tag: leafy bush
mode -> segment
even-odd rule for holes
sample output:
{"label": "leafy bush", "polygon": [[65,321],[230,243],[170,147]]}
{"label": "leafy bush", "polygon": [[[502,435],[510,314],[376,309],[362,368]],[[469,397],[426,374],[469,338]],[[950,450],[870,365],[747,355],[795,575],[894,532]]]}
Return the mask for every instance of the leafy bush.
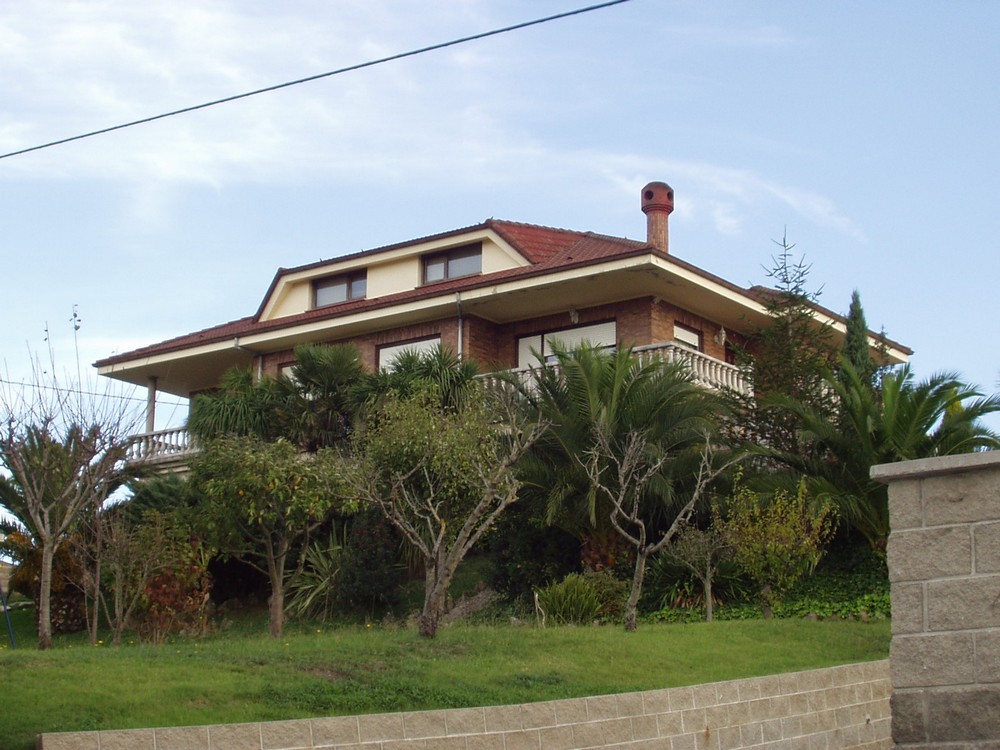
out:
{"label": "leafy bush", "polygon": [[528,497],[512,506],[501,516],[495,528],[483,539],[494,563],[489,583],[492,588],[511,597],[531,601],[531,592],[580,569],[580,543],[576,538],[558,527],[545,524],[541,516],[543,512]]}
{"label": "leafy bush", "polygon": [[152,643],[162,643],[170,633],[204,634],[208,624],[207,613],[211,587],[211,578],[208,571],[208,554],[204,546],[197,540],[192,540],[185,548],[172,551],[174,557],[171,564],[146,581],[142,610],[139,614],[138,631],[141,638]]}
{"label": "leafy bush", "polygon": [[325,540],[321,539],[311,542],[304,550],[300,568],[288,580],[286,595],[286,612],[293,616],[324,620],[329,620],[334,612],[340,596],[339,588],[342,562],[345,552],[343,545],[339,543],[336,537],[336,526],[334,526]]}
{"label": "leafy bush", "polygon": [[602,621],[618,621],[624,616],[626,600],[629,592],[629,583],[616,577],[608,570],[593,571],[589,570],[584,572],[584,577],[596,594],[600,605],[598,616]]}
{"label": "leafy bush", "polygon": [[[647,565],[641,605],[644,612],[653,613],[672,608],[691,608],[704,609],[704,587],[693,572],[667,554],[660,554],[650,559]],[[747,581],[740,575],[740,570],[733,561],[727,561],[721,565],[713,580],[713,598],[716,607],[731,603],[744,601],[749,593]]]}
{"label": "leafy bush", "polygon": [[567,576],[562,581],[551,584],[537,592],[537,602],[543,613],[543,622],[551,621],[556,624],[589,624],[597,618],[601,610],[601,600],[594,585],[584,575],[575,573]]}
{"label": "leafy bush", "polygon": [[[774,605],[773,616],[779,618],[797,618],[814,616],[820,619],[843,619],[882,620],[891,617],[888,579],[882,561],[872,559],[864,561],[852,561],[854,567],[832,566],[819,570],[814,575],[799,582],[786,596],[783,601]],[[652,622],[696,622],[702,618],[699,609],[692,607],[673,607],[667,606],[647,615],[646,619]],[[735,602],[719,607],[714,614],[717,620],[744,620],[762,618],[762,605]]]}
{"label": "leafy bush", "polygon": [[399,551],[402,543],[399,535],[378,509],[371,508],[362,511],[350,519],[345,545],[339,560],[340,568],[339,594],[341,603],[347,608],[357,610],[370,615],[377,609],[388,609],[395,605],[405,576],[405,568],[400,561]]}

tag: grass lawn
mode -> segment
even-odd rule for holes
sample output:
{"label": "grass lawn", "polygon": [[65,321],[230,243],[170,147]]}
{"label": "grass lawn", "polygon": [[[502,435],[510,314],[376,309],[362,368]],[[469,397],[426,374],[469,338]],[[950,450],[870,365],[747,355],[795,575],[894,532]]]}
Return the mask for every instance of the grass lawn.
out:
{"label": "grass lawn", "polygon": [[18,613],[19,649],[0,648],[0,677],[4,686],[0,728],[0,747],[15,750],[34,748],[35,734],[43,732],[272,720],[373,712],[515,703],[677,686],[886,658],[890,639],[889,621],[867,623],[793,620],[720,622],[680,625],[643,625],[631,635],[616,627],[455,626],[443,628],[435,641],[422,640],[412,629],[291,623],[283,640],[270,640],[263,619],[241,622],[205,639],[176,641],[162,645],[89,646],[80,636],[60,637],[52,651],[38,652],[31,634],[30,613]]}

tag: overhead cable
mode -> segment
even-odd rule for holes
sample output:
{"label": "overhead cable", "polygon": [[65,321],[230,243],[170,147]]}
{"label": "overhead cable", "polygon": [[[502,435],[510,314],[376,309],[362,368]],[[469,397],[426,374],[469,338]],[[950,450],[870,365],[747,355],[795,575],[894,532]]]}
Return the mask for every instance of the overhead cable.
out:
{"label": "overhead cable", "polygon": [[590,12],[625,3],[632,0],[611,0],[601,3],[464,37],[459,38],[314,75],[187,107],[49,142],[0,155],[0,159],[16,156],[140,125],[175,116],[318,80],[458,45]]}

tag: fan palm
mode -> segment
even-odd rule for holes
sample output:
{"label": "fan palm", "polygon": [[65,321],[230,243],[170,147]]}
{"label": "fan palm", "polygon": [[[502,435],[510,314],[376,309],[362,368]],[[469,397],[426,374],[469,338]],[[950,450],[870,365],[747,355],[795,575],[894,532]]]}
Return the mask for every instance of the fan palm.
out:
{"label": "fan palm", "polygon": [[674,501],[679,486],[669,481],[669,474],[693,474],[697,468],[697,453],[688,471],[679,471],[678,463],[690,447],[702,444],[712,431],[721,406],[713,396],[692,383],[682,363],[640,362],[627,347],[613,352],[585,345],[572,351],[555,350],[553,363],[537,369],[524,389],[527,401],[552,427],[520,465],[523,479],[546,506],[546,520],[579,537],[584,543],[616,537],[611,522],[612,509],[605,493],[599,492],[581,461],[593,451],[597,434],[602,435],[609,446],[623,447],[629,434],[639,434],[652,451],[668,451],[677,456],[671,469],[666,469],[650,482],[644,494],[657,501],[650,504],[652,514],[663,513]]}
{"label": "fan palm", "polygon": [[818,499],[831,499],[838,505],[843,518],[864,535],[874,549],[884,551],[889,532],[888,498],[886,485],[874,482],[869,475],[871,465],[1000,448],[1000,438],[981,421],[984,416],[1000,411],[1000,395],[986,396],[952,372],[937,373],[917,383],[909,366],[884,374],[876,389],[848,362],[842,363],[839,373],[825,379],[839,406],[835,417],[796,400],[784,399],[777,403],[802,420],[800,439],[805,449],[800,452],[782,452],[763,448],[759,450],[808,478],[811,493]]}

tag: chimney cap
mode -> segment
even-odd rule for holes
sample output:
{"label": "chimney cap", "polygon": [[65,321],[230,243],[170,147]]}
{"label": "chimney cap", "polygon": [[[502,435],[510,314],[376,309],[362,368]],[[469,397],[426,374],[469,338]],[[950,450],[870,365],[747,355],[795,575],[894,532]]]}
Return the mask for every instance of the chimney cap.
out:
{"label": "chimney cap", "polygon": [[673,190],[667,183],[659,181],[649,183],[643,188],[641,206],[642,211],[648,215],[650,211],[663,211],[668,214],[672,212],[674,208],[674,194]]}

